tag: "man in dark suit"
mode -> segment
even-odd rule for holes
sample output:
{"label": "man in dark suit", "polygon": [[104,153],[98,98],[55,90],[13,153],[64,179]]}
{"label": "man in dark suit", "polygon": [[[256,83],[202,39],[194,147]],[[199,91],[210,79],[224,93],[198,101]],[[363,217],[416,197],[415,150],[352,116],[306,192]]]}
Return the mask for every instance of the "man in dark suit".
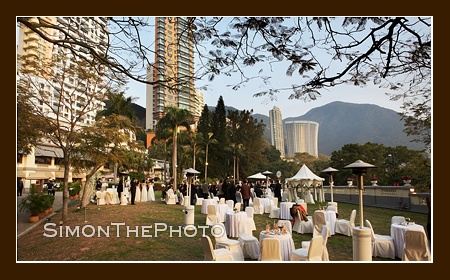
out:
{"label": "man in dark suit", "polygon": [[139,182],[138,182],[137,178],[133,178],[133,179],[130,183],[131,200],[131,205],[135,205],[136,189]]}
{"label": "man in dark suit", "polygon": [[119,200],[120,202],[121,200],[121,192],[122,194],[124,187],[123,189],[123,184],[124,178],[125,177],[121,176],[119,177],[119,181],[117,189]]}
{"label": "man in dark suit", "polygon": [[274,185],[274,196],[277,197],[279,202],[281,202],[282,197],[281,194],[281,185],[278,179]]}

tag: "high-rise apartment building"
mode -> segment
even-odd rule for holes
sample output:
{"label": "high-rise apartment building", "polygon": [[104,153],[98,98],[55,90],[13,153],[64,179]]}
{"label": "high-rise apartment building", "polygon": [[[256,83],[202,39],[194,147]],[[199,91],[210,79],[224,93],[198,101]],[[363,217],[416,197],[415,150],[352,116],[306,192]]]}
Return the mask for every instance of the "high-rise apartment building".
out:
{"label": "high-rise apartment building", "polygon": [[[79,126],[94,124],[97,111],[104,109],[103,96],[105,92],[102,78],[97,79],[98,83],[95,84],[81,77],[74,77],[72,72],[63,70],[71,68],[74,64],[72,51],[86,53],[81,46],[75,44],[71,45],[71,49],[61,47],[56,44],[50,43],[25,25],[20,25],[17,41],[17,54],[19,58],[27,58],[22,66],[26,69],[33,69],[33,62],[41,62],[52,61],[56,62],[52,67],[52,78],[30,74],[22,75],[21,68],[18,64],[17,83],[21,85],[29,85],[31,80],[36,85],[40,85],[40,100],[36,100],[34,108],[40,114],[50,118],[58,118],[57,122],[60,126],[69,125],[75,118],[80,118],[75,124]],[[47,23],[57,28],[44,28],[40,30],[43,34],[53,40],[65,40],[69,36],[96,48],[100,52],[104,52],[107,46],[107,35],[102,31],[107,29],[107,18],[99,17],[31,17],[27,20],[33,23]],[[17,177],[25,178],[25,187],[29,187],[31,180],[50,179],[60,179],[64,177],[64,170],[60,165],[63,155],[62,150],[51,143],[42,139],[41,143],[34,148],[34,152],[26,155],[17,150]],[[69,172],[69,179],[84,179],[86,175]],[[88,93],[103,95],[98,99],[88,97]],[[65,60],[55,60],[62,52],[65,56]],[[36,86],[30,87],[26,90],[36,92]],[[81,111],[83,111],[83,117],[79,117]]]}
{"label": "high-rise apartment building", "polygon": [[149,67],[148,72],[148,78],[156,83],[147,87],[146,100],[146,129],[154,129],[159,120],[164,116],[166,107],[172,106],[190,111],[197,121],[202,111],[197,109],[203,107],[203,97],[200,98],[201,93],[195,90],[194,85],[194,47],[192,33],[188,23],[189,18],[185,17],[155,17],[155,58],[154,67]]}
{"label": "high-rise apartment building", "polygon": [[297,153],[303,153],[305,152],[313,156],[318,157],[318,133],[319,123],[311,121],[285,121],[286,131],[287,157],[293,157]]}
{"label": "high-rise apartment building", "polygon": [[270,125],[271,143],[276,149],[280,151],[282,159],[285,155],[284,140],[284,134],[283,127],[281,110],[278,107],[274,106],[272,110],[269,110]]}

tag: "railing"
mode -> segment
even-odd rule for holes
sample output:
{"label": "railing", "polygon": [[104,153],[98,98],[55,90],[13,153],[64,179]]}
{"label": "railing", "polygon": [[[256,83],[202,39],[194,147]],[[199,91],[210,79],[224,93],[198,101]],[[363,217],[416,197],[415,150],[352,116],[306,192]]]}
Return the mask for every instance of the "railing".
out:
{"label": "railing", "polygon": [[[412,193],[409,186],[364,186],[363,197],[363,201],[364,205],[371,206],[394,209],[400,209],[414,212],[427,213],[428,209],[426,203],[426,197],[430,197],[430,193]],[[355,186],[350,187],[346,186],[333,186],[333,201],[354,204],[359,204],[359,195],[358,188]],[[330,201],[331,199],[330,186],[323,186],[325,200]]]}

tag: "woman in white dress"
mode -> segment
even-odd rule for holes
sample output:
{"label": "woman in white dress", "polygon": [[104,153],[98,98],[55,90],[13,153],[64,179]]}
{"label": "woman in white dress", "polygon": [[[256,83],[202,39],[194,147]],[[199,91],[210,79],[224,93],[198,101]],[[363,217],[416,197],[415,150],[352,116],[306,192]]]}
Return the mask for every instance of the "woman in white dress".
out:
{"label": "woman in white dress", "polygon": [[147,202],[148,200],[148,196],[147,185],[145,180],[146,179],[142,180],[141,185],[141,202]]}
{"label": "woman in white dress", "polygon": [[137,183],[135,198],[135,202],[140,202],[141,200],[141,185],[137,180],[138,185]]}
{"label": "woman in white dress", "polygon": [[155,196],[153,186],[153,182],[151,179],[147,185],[148,185],[148,191],[147,198],[148,196],[148,201],[155,201]]}

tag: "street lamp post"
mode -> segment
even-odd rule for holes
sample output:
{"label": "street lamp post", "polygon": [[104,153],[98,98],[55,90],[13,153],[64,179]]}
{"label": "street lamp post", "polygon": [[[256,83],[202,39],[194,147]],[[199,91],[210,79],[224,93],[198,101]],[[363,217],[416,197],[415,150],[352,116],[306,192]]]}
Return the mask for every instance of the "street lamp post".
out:
{"label": "street lamp post", "polygon": [[344,169],[352,169],[352,173],[357,176],[357,184],[359,192],[359,206],[360,226],[359,228],[355,227],[353,229],[353,261],[372,261],[371,231],[369,228],[362,226],[364,225],[363,210],[363,200],[362,191],[364,190],[363,177],[367,173],[367,169],[372,168],[377,168],[374,165],[366,163],[361,160],[357,160],[357,161],[344,167]]}

